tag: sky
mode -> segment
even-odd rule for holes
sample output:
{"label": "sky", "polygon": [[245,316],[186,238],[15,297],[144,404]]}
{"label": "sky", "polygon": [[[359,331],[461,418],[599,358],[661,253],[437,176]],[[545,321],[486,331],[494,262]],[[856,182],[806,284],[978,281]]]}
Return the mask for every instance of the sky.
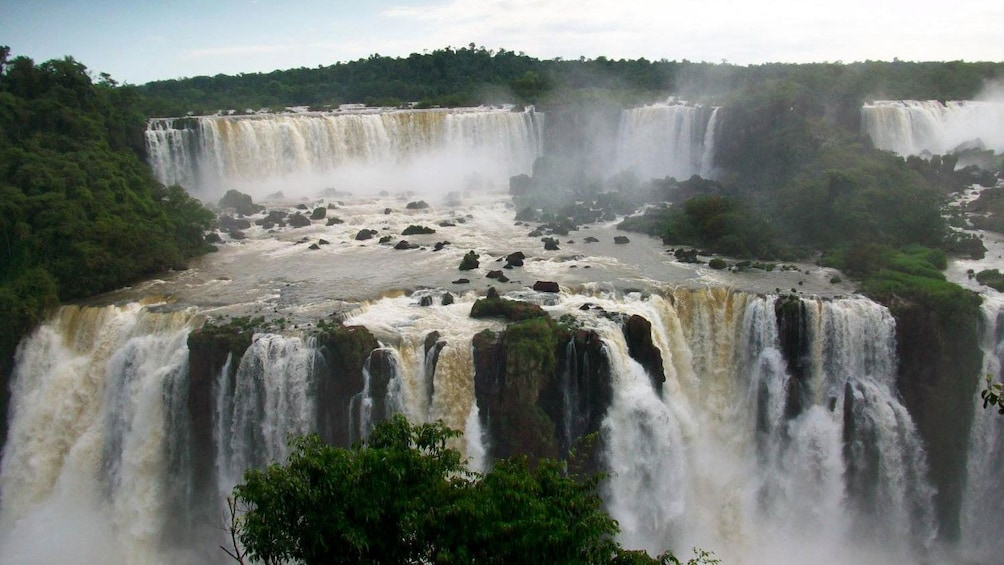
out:
{"label": "sky", "polygon": [[373,55],[399,56],[473,44],[491,49],[503,48],[543,59],[634,58],[723,62],[745,65],[767,62],[849,62],[867,60],[947,61],[1004,61],[1004,0],[827,0],[557,0],[295,0],[282,2],[270,0],[1,0],[0,5],[0,45],[9,45],[12,56],[25,55],[39,62],[70,55],[97,75],[104,72],[121,83],[141,84],[147,81],[204,75],[248,73],[333,64]]}

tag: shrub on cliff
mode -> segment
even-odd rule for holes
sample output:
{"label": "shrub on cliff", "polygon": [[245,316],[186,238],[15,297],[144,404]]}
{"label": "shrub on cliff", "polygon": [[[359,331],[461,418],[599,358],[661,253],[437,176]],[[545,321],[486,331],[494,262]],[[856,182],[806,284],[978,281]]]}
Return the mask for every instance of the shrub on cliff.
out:
{"label": "shrub on cliff", "polygon": [[[500,460],[488,474],[468,472],[456,450],[447,447],[447,442],[460,435],[438,423],[411,426],[402,415],[377,425],[366,443],[343,449],[323,445],[315,435],[293,439],[293,452],[285,463],[248,471],[234,490],[235,508],[244,512],[231,522],[236,546],[231,556],[273,563],[289,561],[308,563],[514,563],[532,561],[544,563],[680,563],[670,553],[653,560],[643,552],[623,550],[614,540],[619,525],[604,512],[597,489],[600,476],[570,476],[563,462],[541,459],[532,470],[523,458]],[[693,563],[715,563],[703,551]]]}

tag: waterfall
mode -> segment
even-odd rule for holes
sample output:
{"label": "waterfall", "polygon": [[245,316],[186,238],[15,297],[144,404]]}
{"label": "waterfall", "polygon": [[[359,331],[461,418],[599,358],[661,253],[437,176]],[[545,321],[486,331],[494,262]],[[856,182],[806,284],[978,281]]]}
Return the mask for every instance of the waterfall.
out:
{"label": "waterfall", "polygon": [[194,319],[191,311],[155,315],[137,304],[120,307],[95,308],[63,307],[20,347],[12,389],[11,428],[0,471],[0,561],[15,563],[68,563],[93,562],[142,563],[175,562],[179,555],[163,552],[159,543],[177,507],[188,501],[177,497],[188,477],[172,464],[173,442],[186,439],[187,431],[167,412],[185,401],[188,353],[186,339]]}
{"label": "waterfall", "polygon": [[[333,188],[344,190],[425,187],[444,192],[478,185],[483,182],[498,184],[507,183],[509,176],[530,171],[534,160],[541,154],[543,116],[531,110],[520,112],[482,108],[450,110],[397,110],[151,119],[146,134],[149,159],[157,179],[166,184],[180,183],[195,194],[209,195],[234,187],[260,192],[264,187],[288,190],[301,185],[312,189]],[[435,170],[435,181],[426,178]]]}
{"label": "waterfall", "polygon": [[633,170],[643,179],[673,177],[679,180],[684,180],[695,174],[710,175],[713,169],[714,137],[717,109],[678,103],[665,103],[624,110],[621,115],[617,139],[616,170]]}
{"label": "waterfall", "polygon": [[902,156],[917,155],[943,155],[964,147],[993,150],[998,153],[1004,153],[1004,103],[984,101],[878,101],[862,106],[862,128],[871,138],[876,147],[894,152]]}
{"label": "waterfall", "polygon": [[216,390],[217,407],[214,438],[217,449],[218,483],[222,493],[228,494],[241,479],[245,470],[285,459],[289,455],[288,441],[289,435],[300,435],[315,431],[314,384],[314,368],[319,356],[316,345],[299,337],[291,337],[275,334],[257,335],[241,360],[234,374],[227,365],[221,373]]}
{"label": "waterfall", "polygon": [[[628,357],[620,335],[612,330],[603,334],[614,373],[615,397],[603,426],[610,476],[607,486],[608,508],[622,526],[625,546],[650,549],[696,545],[715,548],[722,558],[750,563],[797,562],[912,562],[911,549],[929,547],[935,533],[932,503],[934,493],[926,478],[926,458],[915,428],[895,391],[895,325],[888,310],[868,300],[854,298],[831,301],[798,299],[806,333],[803,353],[809,357],[801,378],[789,372],[775,312],[780,299],[718,289],[674,292],[671,303],[656,297],[632,305],[630,311],[653,319],[653,339],[663,348],[668,379],[661,399],[638,364]],[[673,366],[689,360],[690,368],[682,372]]]}
{"label": "waterfall", "polygon": [[[1004,547],[1000,533],[1000,524],[1004,523],[1004,510],[998,502],[1000,495],[1004,490],[1004,475],[1000,472],[1004,465],[1004,417],[994,408],[984,409],[982,400],[977,393],[975,400],[977,406],[969,443],[967,474],[961,512],[962,547],[966,557],[976,562],[993,562],[999,559]],[[1001,369],[1004,364],[1004,303],[999,298],[993,299],[988,298],[983,305],[984,324],[982,330],[981,349],[984,355],[983,374],[990,375],[999,383],[1004,377]],[[981,381],[979,389],[983,390],[986,385]]]}
{"label": "waterfall", "polygon": [[[554,317],[569,316],[590,338],[592,357],[564,343],[566,375],[555,375],[564,422],[556,422],[556,442],[568,444],[579,432],[573,417],[589,391],[574,377],[594,362],[609,377],[610,395],[605,415],[598,415],[602,463],[609,474],[600,491],[627,547],[658,551],[705,547],[730,563],[915,563],[930,546],[935,530],[925,454],[912,421],[896,394],[895,324],[887,309],[864,298],[823,299],[756,295],[724,288],[667,290],[643,294],[563,293],[545,302]],[[309,433],[318,426],[320,379],[332,379],[330,352],[306,335],[259,333],[241,357],[230,357],[205,385],[213,420],[206,431],[191,427],[187,337],[197,320],[192,312],[155,313],[139,305],[101,308],[65,307],[20,346],[13,389],[10,436],[0,469],[0,562],[204,563],[226,561],[196,506],[213,514],[246,468],[285,459],[289,434]],[[360,439],[378,418],[399,411],[415,422],[441,420],[466,434],[455,443],[476,470],[491,465],[475,399],[472,337],[485,329],[502,331],[499,321],[470,319],[471,295],[451,305],[418,308],[409,297],[387,297],[363,306],[348,322],[370,328],[381,344],[367,358],[365,391],[337,417],[353,424]],[[963,520],[964,548],[980,562],[992,562],[1000,547],[996,534],[1003,517],[991,502],[1000,488],[1001,423],[993,413],[974,428]],[[652,344],[661,351],[665,381],[660,394],[644,366],[632,358],[620,321],[637,314],[650,322]],[[999,373],[1002,336],[999,310],[987,308],[986,370]],[[210,466],[191,461],[194,441],[211,435]],[[217,473],[200,488],[197,468]],[[61,544],[45,543],[58,531]]]}

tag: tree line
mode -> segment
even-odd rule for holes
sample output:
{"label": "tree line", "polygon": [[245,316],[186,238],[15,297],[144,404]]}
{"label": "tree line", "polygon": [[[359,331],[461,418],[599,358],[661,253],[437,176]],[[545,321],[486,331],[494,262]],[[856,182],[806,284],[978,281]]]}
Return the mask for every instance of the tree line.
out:
{"label": "tree line", "polygon": [[510,103],[531,103],[547,107],[588,96],[600,96],[635,105],[671,94],[687,98],[723,101],[727,96],[777,81],[789,81],[800,84],[832,105],[832,112],[853,116],[866,98],[919,99],[971,99],[983,88],[985,81],[1004,76],[1004,62],[942,62],[868,61],[851,63],[769,64],[742,66],[724,63],[636,59],[539,59],[503,48],[490,49],[472,44],[465,47],[448,47],[402,57],[374,55],[353,61],[261,73],[205,76],[156,81],[137,87],[145,99],[143,106],[148,115],[161,117],[269,108],[276,110],[294,106],[333,107],[346,103],[395,106],[407,103],[446,106]]}

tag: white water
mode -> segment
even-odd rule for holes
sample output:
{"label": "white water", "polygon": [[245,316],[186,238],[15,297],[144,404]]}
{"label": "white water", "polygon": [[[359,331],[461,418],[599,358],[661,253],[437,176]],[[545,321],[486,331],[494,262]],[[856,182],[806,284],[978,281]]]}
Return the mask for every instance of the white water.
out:
{"label": "white water", "polygon": [[189,548],[165,548],[161,544],[181,490],[171,457],[174,439],[185,436],[185,430],[170,427],[169,409],[185,389],[177,385],[187,379],[187,335],[194,320],[190,312],[154,315],[138,305],[97,309],[65,307],[21,346],[15,371],[10,433],[0,468],[0,561],[7,563],[172,563],[185,558]]}
{"label": "white water", "polygon": [[672,102],[625,110],[622,113],[617,140],[616,170],[634,170],[642,180],[656,178],[673,177],[679,180],[685,180],[696,174],[708,177],[713,176],[714,142],[717,108],[712,109]]}
{"label": "white water", "polygon": [[409,190],[446,192],[488,186],[506,186],[511,175],[528,172],[541,152],[543,116],[532,111],[514,112],[506,109],[470,108],[454,110],[398,110],[222,116],[151,120],[146,133],[149,158],[157,179],[166,184],[178,183],[197,195],[211,197],[233,187],[260,197],[272,191],[282,191],[288,196],[328,189],[352,192],[365,188],[368,192]]}
{"label": "white water", "polygon": [[[611,477],[604,490],[609,510],[623,527],[622,543],[654,552],[697,546],[712,549],[729,563],[915,563],[910,547],[923,551],[933,534],[929,513],[932,492],[922,479],[924,458],[908,415],[890,390],[895,366],[892,319],[884,308],[864,299],[806,300],[812,357],[808,406],[793,420],[784,416],[786,372],[779,346],[773,298],[720,289],[676,290],[644,296],[607,294],[518,295],[539,300],[553,316],[568,314],[600,333],[613,371],[613,402],[601,428]],[[209,541],[196,557],[171,544],[167,513],[181,511],[166,498],[171,480],[180,475],[169,459],[172,412],[185,409],[168,395],[188,353],[184,345],[191,314],[153,314],[136,306],[65,310],[26,342],[19,361],[10,441],[4,459],[2,485],[4,537],[0,543],[0,562],[74,562],[81,555],[121,563],[226,561]],[[484,465],[490,438],[483,438],[474,402],[470,338],[483,328],[501,329],[497,322],[469,319],[473,295],[463,295],[451,306],[417,307],[418,293],[363,304],[348,323],[367,325],[393,355],[395,370],[387,400],[414,421],[442,420],[467,434],[457,445],[477,468]],[[215,444],[220,501],[246,466],[280,460],[287,454],[286,434],[312,431],[316,417],[312,397],[316,347],[295,333],[258,335],[238,365],[236,384],[221,378],[216,388]],[[666,382],[660,398],[644,369],[629,357],[620,327],[596,310],[579,310],[587,302],[612,312],[642,315],[652,322],[654,342],[663,353]],[[853,386],[859,449],[849,461],[843,451],[843,396],[846,382]],[[68,554],[46,543],[41,531],[86,532]],[[871,499],[846,486],[850,472],[874,470]],[[424,348],[425,335],[439,329],[444,345],[432,375]],[[435,394],[430,403],[424,399],[428,376],[434,378]],[[74,337],[89,344],[74,348],[63,341]]]}
{"label": "white water", "polygon": [[[1004,475],[1001,471],[1004,467],[1004,417],[994,408],[984,409],[982,400],[977,393],[975,400],[977,406],[969,443],[966,483],[963,498],[961,516],[962,548],[967,558],[977,563],[989,563],[999,560],[1004,551],[1004,539],[1001,535],[1001,525],[1004,521],[1004,507],[999,503],[1000,493],[1004,491]],[[984,353],[983,374],[993,376],[995,382],[1001,382],[1004,377],[1002,370],[1004,358],[1004,299],[998,295],[986,298],[983,308],[984,328],[982,334],[981,349]],[[982,380],[977,388],[982,391],[987,385]]]}
{"label": "white water", "polygon": [[862,107],[862,128],[871,138],[876,147],[894,152],[902,156],[919,155],[944,155],[952,152],[961,146],[974,146],[1004,154],[1004,103],[985,101],[909,101],[876,101]]}

